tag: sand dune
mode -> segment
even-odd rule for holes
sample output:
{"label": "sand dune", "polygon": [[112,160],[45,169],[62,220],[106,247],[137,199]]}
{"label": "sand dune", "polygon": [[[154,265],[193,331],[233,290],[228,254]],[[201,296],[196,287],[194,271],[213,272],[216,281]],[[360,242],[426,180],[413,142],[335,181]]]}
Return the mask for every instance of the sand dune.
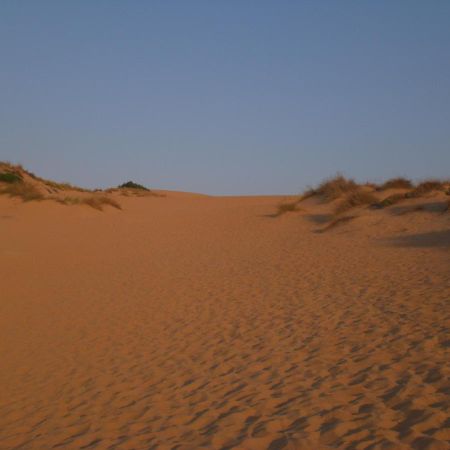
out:
{"label": "sand dune", "polygon": [[[354,219],[321,233],[330,207],[311,199],[303,203],[302,211],[271,217],[282,197],[214,197],[165,193],[165,197],[121,197],[121,210],[107,207],[102,213],[82,205],[67,207],[55,202],[23,202],[0,195],[0,350],[1,354],[0,449],[327,449],[449,449],[448,393],[450,260],[450,214],[437,211],[357,210]],[[443,200],[439,196],[426,200],[429,205]]]}

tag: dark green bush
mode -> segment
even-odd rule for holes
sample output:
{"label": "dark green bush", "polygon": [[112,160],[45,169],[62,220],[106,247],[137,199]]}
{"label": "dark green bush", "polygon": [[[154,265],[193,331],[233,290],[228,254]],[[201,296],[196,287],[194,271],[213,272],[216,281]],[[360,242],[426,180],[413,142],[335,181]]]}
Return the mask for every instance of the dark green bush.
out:
{"label": "dark green bush", "polygon": [[0,182],[13,183],[21,182],[22,180],[22,178],[20,174],[12,172],[3,172],[5,173],[0,173]]}
{"label": "dark green bush", "polygon": [[132,181],[128,181],[128,182],[122,184],[117,187],[120,188],[125,188],[138,189],[148,191],[150,190],[144,186],[139,184]]}

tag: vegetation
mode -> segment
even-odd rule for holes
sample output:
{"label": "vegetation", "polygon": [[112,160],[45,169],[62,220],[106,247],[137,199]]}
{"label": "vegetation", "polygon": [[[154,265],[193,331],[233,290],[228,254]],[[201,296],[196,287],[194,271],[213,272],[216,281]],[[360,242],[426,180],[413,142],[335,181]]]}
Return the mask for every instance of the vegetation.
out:
{"label": "vegetation", "polygon": [[144,186],[139,184],[132,181],[128,181],[128,182],[122,184],[117,187],[120,189],[136,189],[148,191],[150,190]]}
{"label": "vegetation", "polygon": [[0,173],[0,182],[11,183],[17,183],[22,181],[22,177],[19,173],[15,172],[11,172],[10,171],[6,172]]}
{"label": "vegetation", "polygon": [[378,190],[397,189],[411,189],[413,188],[413,184],[411,180],[402,177],[399,177],[388,180],[378,188]]}
{"label": "vegetation", "polygon": [[353,208],[361,206],[372,205],[377,202],[377,197],[373,194],[371,192],[359,189],[349,193],[336,207],[335,210],[335,214],[338,215],[343,213]]}
{"label": "vegetation", "polygon": [[15,182],[9,184],[4,188],[0,192],[0,193],[8,195],[12,197],[20,197],[23,201],[42,200],[45,198],[40,191],[33,185],[28,183],[22,182]]}
{"label": "vegetation", "polygon": [[422,182],[415,187],[412,191],[406,194],[406,198],[417,198],[429,193],[433,191],[441,191],[445,189],[445,185],[442,181],[436,180],[427,180]]}
{"label": "vegetation", "polygon": [[286,213],[291,212],[299,211],[301,210],[298,206],[300,200],[298,200],[291,202],[287,203],[283,203],[279,204],[277,208],[277,212],[273,215],[276,217],[280,216]]}
{"label": "vegetation", "polygon": [[87,197],[79,197],[67,196],[63,198],[55,198],[56,201],[62,204],[67,205],[80,205],[84,204],[89,206],[97,210],[102,211],[104,206],[111,206],[117,209],[122,209],[119,203],[113,199],[109,197],[100,195],[94,195]]}
{"label": "vegetation", "polygon": [[304,192],[302,196],[302,201],[313,196],[318,196],[322,197],[326,201],[332,201],[349,192],[356,190],[358,186],[352,179],[348,179],[343,176],[338,174],[334,177],[326,180],[319,185],[316,189],[311,188]]}

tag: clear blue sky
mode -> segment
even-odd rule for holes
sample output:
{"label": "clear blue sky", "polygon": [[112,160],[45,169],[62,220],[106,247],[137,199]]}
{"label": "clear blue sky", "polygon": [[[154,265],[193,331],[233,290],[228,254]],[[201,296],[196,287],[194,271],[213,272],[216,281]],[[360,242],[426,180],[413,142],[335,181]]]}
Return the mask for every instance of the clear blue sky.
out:
{"label": "clear blue sky", "polygon": [[450,0],[371,1],[232,1],[112,1],[33,1],[1,0],[0,11],[0,160],[19,162],[41,176],[91,187],[107,187],[131,179],[152,187],[220,194],[293,193],[338,171],[361,180],[377,180],[398,175],[414,177],[450,177]]}

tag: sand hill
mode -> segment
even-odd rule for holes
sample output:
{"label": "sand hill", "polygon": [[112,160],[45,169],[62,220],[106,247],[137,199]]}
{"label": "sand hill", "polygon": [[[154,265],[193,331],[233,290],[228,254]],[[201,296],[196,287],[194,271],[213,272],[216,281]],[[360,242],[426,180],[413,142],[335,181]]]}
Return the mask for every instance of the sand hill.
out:
{"label": "sand hill", "polygon": [[450,214],[448,210],[448,186],[444,182],[429,189],[399,184],[349,187],[341,180],[332,188],[321,185],[301,197],[215,197],[165,192],[164,196],[118,190],[91,192],[43,180],[17,167],[2,165],[0,173],[18,173],[20,179],[0,179],[0,385],[0,449],[328,449],[449,449],[449,372]]}

